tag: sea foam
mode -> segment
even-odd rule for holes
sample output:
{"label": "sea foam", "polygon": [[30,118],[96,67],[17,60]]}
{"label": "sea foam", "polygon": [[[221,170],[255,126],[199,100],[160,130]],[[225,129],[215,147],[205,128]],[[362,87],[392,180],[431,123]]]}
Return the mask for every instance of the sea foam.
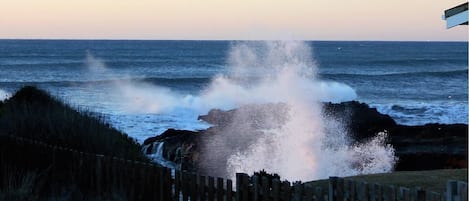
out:
{"label": "sea foam", "polygon": [[11,94],[5,91],[0,89],[0,101],[2,101],[9,98],[11,95]]}

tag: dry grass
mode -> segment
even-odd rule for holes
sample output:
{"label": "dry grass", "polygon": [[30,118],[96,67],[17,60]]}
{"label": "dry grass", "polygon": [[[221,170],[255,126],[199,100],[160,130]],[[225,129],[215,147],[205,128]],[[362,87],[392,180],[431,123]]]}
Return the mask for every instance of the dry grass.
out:
{"label": "dry grass", "polygon": [[[446,190],[446,184],[448,180],[453,180],[466,181],[467,183],[468,177],[468,169],[446,169],[444,170],[414,171],[404,171],[389,173],[375,174],[354,176],[345,178],[353,179],[360,181],[365,181],[369,183],[377,183],[383,185],[391,185],[395,186],[412,188],[419,187],[429,191],[439,192],[441,193]],[[326,189],[328,185],[328,180],[319,180],[317,181],[307,182],[307,185],[321,186]]]}

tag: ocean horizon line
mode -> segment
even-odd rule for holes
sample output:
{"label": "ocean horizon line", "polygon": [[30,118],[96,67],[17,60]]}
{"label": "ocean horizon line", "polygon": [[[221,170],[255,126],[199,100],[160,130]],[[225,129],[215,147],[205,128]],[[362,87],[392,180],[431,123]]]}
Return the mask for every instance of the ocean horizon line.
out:
{"label": "ocean horizon line", "polygon": [[314,40],[286,39],[226,39],[124,39],[126,38],[118,39],[94,38],[96,39],[88,38],[82,38],[84,39],[78,38],[0,38],[0,41],[9,41],[7,40],[14,41],[198,41],[209,42],[214,41],[212,42],[235,41],[294,41],[317,42],[404,42],[402,43],[409,42],[437,42],[452,43],[450,42],[459,43],[468,43],[469,41],[463,40],[332,40],[334,39],[328,40]]}

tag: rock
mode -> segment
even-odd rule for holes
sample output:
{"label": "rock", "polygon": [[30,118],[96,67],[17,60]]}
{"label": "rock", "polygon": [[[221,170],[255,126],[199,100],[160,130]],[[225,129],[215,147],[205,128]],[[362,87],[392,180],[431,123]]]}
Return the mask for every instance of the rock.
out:
{"label": "rock", "polygon": [[332,116],[333,118],[340,119],[344,122],[349,130],[351,137],[357,140],[361,140],[375,136],[379,132],[383,131],[396,126],[396,122],[388,115],[382,114],[377,111],[376,108],[370,108],[366,103],[360,103],[356,101],[352,101],[348,102],[344,102],[336,104],[332,103],[323,103],[323,113],[328,116]]}
{"label": "rock", "polygon": [[143,145],[148,145],[155,142],[166,141],[182,141],[191,136],[198,133],[199,132],[193,131],[183,130],[169,129],[159,135],[145,139]]}
{"label": "rock", "polygon": [[185,152],[185,155],[189,154],[188,151],[192,151],[195,147],[194,139],[198,136],[199,132],[194,131],[182,130],[169,129],[157,136],[149,138],[145,140],[143,145],[148,147],[146,150],[145,154],[154,154],[157,150],[153,150],[154,144],[164,142],[163,147],[163,156],[166,160],[174,162],[180,164],[183,160],[182,158],[184,154],[181,152]]}
{"label": "rock", "polygon": [[212,109],[205,115],[200,115],[198,118],[198,120],[202,120],[210,124],[218,126],[225,125],[229,123],[232,118],[235,111],[235,110],[224,111],[219,109]]}
{"label": "rock", "polygon": [[[367,104],[352,101],[335,104],[331,103],[323,103],[323,114],[330,118],[339,120],[344,123],[353,141],[358,142],[366,140],[380,132],[387,131],[388,135],[388,141],[395,149],[399,160],[394,170],[421,170],[451,168],[467,168],[467,144],[468,126],[464,124],[454,124],[450,125],[438,124],[431,124],[416,126],[410,126],[398,125],[389,115],[381,114],[374,108],[370,108]],[[207,115],[201,115],[198,119],[214,125],[206,130],[196,132],[192,131],[169,129],[160,135],[146,139],[144,145],[155,143],[164,142],[163,157],[180,165],[182,169],[196,171],[213,175],[224,175],[219,164],[226,163],[227,158],[231,153],[224,150],[236,150],[231,147],[239,144],[250,145],[244,141],[255,141],[251,138],[259,134],[251,130],[269,129],[278,127],[286,121],[284,113],[289,111],[286,105],[281,103],[273,104],[249,105],[237,109],[225,111],[217,109],[210,110]],[[216,158],[205,158],[201,153],[217,150]],[[232,143],[226,143],[221,147],[212,147],[221,138]],[[239,135],[232,135],[234,131]],[[238,143],[241,139],[244,143]]]}
{"label": "rock", "polygon": [[[202,120],[208,123],[218,127],[222,127],[233,126],[232,123],[235,122],[251,128],[262,129],[268,129],[275,128],[282,124],[286,121],[284,113],[288,112],[288,108],[285,104],[281,103],[269,103],[265,104],[258,104],[246,105],[236,109],[224,111],[217,109],[213,109],[209,111],[207,115],[202,115],[198,117],[198,120]],[[240,116],[244,119],[236,119]]]}
{"label": "rock", "polygon": [[[453,124],[449,125],[439,124],[426,124],[428,125],[412,126],[408,126],[398,125],[388,129],[390,139],[389,140],[390,142],[396,150],[396,154],[399,156],[419,153],[434,154],[439,157],[441,154],[449,156],[453,155],[456,156],[466,156],[467,161],[467,143],[468,127],[464,124]],[[405,160],[405,158],[401,158],[401,160]]]}

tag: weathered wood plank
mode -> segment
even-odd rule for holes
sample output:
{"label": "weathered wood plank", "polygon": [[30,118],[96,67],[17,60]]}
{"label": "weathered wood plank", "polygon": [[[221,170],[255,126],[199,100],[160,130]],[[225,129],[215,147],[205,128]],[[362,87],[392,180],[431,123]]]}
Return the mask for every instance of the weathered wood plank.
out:
{"label": "weathered wood plank", "polygon": [[270,189],[271,187],[269,183],[269,179],[265,176],[261,178],[261,187],[262,201],[266,201],[270,200]]}
{"label": "weathered wood plank", "polygon": [[279,201],[280,199],[280,190],[281,184],[280,180],[275,178],[275,179],[272,180],[272,195],[273,201]]}
{"label": "weathered wood plank", "polygon": [[410,201],[410,190],[409,188],[401,187],[399,189],[399,193],[400,195],[399,196],[402,201]]}
{"label": "weathered wood plank", "polygon": [[453,180],[449,180],[447,183],[446,197],[446,201],[458,201],[457,198],[457,181]]}
{"label": "weathered wood plank", "polygon": [[224,190],[225,192],[224,187],[224,182],[223,178],[217,178],[217,183],[216,187],[217,185],[216,193],[217,201],[222,201],[224,197]]}
{"label": "weathered wood plank", "polygon": [[468,186],[466,182],[459,181],[458,184],[458,192],[460,201],[467,201],[468,199]]}
{"label": "weathered wood plank", "polygon": [[232,184],[232,180],[228,179],[226,185],[226,201],[232,201],[233,199],[233,193]]}
{"label": "weathered wood plank", "polygon": [[201,201],[205,201],[206,199],[206,177],[204,176],[199,176],[199,188],[198,193],[199,191],[199,197]]}
{"label": "weathered wood plank", "polygon": [[187,172],[185,171],[183,171],[182,174],[182,179],[181,183],[182,187],[181,185],[182,197],[183,201],[188,201],[189,193],[189,176]]}
{"label": "weathered wood plank", "polygon": [[416,201],[426,201],[426,191],[422,190],[421,188],[417,188],[416,191]]}
{"label": "weathered wood plank", "polygon": [[292,195],[291,189],[291,185],[290,182],[286,181],[282,182],[282,189],[281,191],[283,200],[286,201],[291,201]]}
{"label": "weathered wood plank", "polygon": [[293,193],[292,200],[295,201],[301,201],[303,196],[303,186],[302,184],[298,182],[299,183],[295,183],[293,187]]}
{"label": "weathered wood plank", "polygon": [[182,175],[181,171],[177,170],[175,170],[174,187],[173,201],[174,200],[175,200],[179,201],[180,197],[181,185],[181,173]]}
{"label": "weathered wood plank", "polygon": [[208,179],[208,193],[207,195],[208,201],[214,201],[215,198],[214,193],[215,189],[214,178],[209,176]]}
{"label": "weathered wood plank", "polygon": [[247,201],[248,199],[249,192],[248,189],[248,183],[249,177],[247,174],[243,173],[236,173],[236,201]]}
{"label": "weathered wood plank", "polygon": [[337,196],[337,183],[338,177],[329,177],[329,192],[328,190],[329,196],[328,195],[329,201],[338,201],[336,194]]}
{"label": "weathered wood plank", "polygon": [[197,201],[198,199],[198,183],[197,178],[198,180],[198,175],[194,174],[190,174],[190,200],[193,201]]}

